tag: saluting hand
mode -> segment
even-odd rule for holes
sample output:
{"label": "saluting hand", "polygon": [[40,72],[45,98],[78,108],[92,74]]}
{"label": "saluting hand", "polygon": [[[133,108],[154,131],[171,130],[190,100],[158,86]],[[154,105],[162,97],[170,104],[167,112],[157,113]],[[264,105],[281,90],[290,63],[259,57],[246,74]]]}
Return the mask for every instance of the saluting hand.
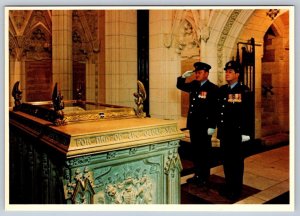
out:
{"label": "saluting hand", "polygon": [[208,128],[208,131],[207,132],[209,136],[213,135],[213,134],[215,130],[214,128]]}
{"label": "saluting hand", "polygon": [[192,76],[193,72],[192,70],[189,70],[187,71],[182,74],[182,78],[186,78]]}
{"label": "saluting hand", "polygon": [[246,135],[242,135],[242,142],[245,142],[250,140],[250,136]]}

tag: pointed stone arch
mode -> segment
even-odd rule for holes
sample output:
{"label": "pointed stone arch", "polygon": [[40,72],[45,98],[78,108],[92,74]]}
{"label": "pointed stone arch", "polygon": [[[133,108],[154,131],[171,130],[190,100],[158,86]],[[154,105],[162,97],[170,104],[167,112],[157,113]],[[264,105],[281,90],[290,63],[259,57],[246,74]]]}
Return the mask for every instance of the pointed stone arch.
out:
{"label": "pointed stone arch", "polygon": [[41,23],[38,23],[34,25],[29,29],[24,36],[22,49],[23,47],[23,56],[25,56],[26,60],[35,59],[35,60],[52,59],[52,33],[46,27],[46,26]]}
{"label": "pointed stone arch", "polygon": [[10,11],[10,17],[9,21],[10,23],[10,27],[9,31],[10,33],[9,38],[10,50],[10,54],[18,60],[21,60],[22,58],[29,59],[35,59],[39,60],[44,59],[51,59],[52,28],[51,23],[52,25],[51,16],[51,12],[46,10],[32,10],[34,11],[26,10],[16,10],[14,11]]}

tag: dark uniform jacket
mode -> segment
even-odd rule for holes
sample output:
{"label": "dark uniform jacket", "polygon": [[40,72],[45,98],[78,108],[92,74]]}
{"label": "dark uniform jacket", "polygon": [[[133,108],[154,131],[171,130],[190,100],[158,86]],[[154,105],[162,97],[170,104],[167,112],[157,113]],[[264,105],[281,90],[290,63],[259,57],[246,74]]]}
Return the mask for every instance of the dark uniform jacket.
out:
{"label": "dark uniform jacket", "polygon": [[251,115],[252,117],[251,108],[251,104],[249,88],[247,86],[237,83],[231,90],[228,84],[224,85],[219,88],[218,105],[218,122],[217,120],[218,133],[217,135],[218,139],[223,139],[225,136],[228,137],[246,135],[250,135],[251,129]]}
{"label": "dark uniform jacket", "polygon": [[183,91],[190,93],[189,99],[190,103],[187,120],[187,129],[196,129],[205,130],[207,134],[207,128],[216,128],[216,123],[217,93],[218,87],[212,83],[208,80],[201,86],[201,82],[194,80],[189,83],[185,83],[186,78],[178,77],[177,80],[177,88]]}

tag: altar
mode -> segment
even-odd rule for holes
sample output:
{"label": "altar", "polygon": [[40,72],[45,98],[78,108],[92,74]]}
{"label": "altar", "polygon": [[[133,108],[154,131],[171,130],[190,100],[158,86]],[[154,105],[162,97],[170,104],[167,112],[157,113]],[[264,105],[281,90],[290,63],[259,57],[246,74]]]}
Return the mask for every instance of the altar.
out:
{"label": "altar", "polygon": [[9,166],[10,204],[180,204],[180,173],[182,168],[178,152],[179,140],[184,137],[183,133],[179,130],[175,121],[141,117],[137,117],[134,108],[84,102],[72,101],[65,101],[64,116],[58,125],[51,101],[18,104],[17,108],[11,108],[9,112]]}

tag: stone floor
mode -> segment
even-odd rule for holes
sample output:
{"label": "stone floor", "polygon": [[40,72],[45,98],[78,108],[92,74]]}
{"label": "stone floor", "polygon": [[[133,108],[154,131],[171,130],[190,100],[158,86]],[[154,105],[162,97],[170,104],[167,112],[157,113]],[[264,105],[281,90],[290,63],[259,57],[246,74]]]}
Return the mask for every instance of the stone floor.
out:
{"label": "stone floor", "polygon": [[[249,156],[245,159],[244,185],[258,190],[255,193],[240,200],[235,203],[242,204],[257,204],[270,203],[271,200],[275,199],[281,195],[289,194],[290,188],[290,174],[289,145],[285,145],[279,147]],[[222,165],[217,165],[211,169],[211,174],[220,177],[224,177]],[[188,174],[181,177],[181,183],[182,185],[186,184],[186,180],[193,176],[193,172],[192,174]],[[228,202],[224,202],[225,205]]]}

